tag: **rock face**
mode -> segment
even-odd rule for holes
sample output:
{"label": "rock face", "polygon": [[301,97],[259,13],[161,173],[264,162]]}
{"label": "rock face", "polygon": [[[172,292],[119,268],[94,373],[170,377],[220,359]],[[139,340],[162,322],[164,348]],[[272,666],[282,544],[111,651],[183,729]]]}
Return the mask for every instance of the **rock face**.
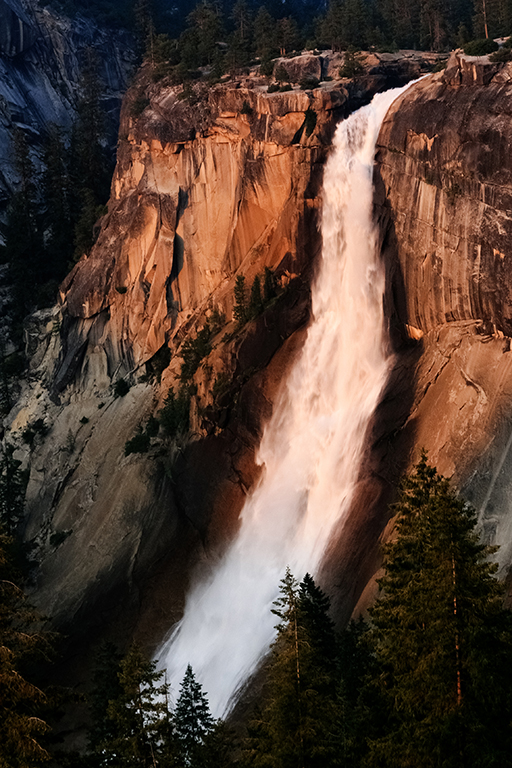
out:
{"label": "rock face", "polygon": [[0,0],[0,214],[11,194],[17,181],[13,174],[10,130],[16,126],[23,130],[36,156],[49,125],[54,124],[69,129],[75,113],[85,50],[93,46],[98,55],[99,74],[104,90],[104,105],[110,121],[109,132],[114,141],[117,130],[121,100],[133,62],[132,46],[127,34],[98,28],[96,24],[79,16],[72,21],[40,6],[38,0]]}
{"label": "rock face", "polygon": [[512,85],[502,80],[502,72],[499,80],[486,86],[454,86],[441,77],[419,83],[411,93],[394,105],[382,132],[380,162],[386,197],[393,212],[393,227],[398,249],[403,282],[407,287],[402,296],[405,305],[399,307],[400,314],[409,324],[427,332],[443,323],[452,321],[481,320],[510,336],[512,330],[512,278],[509,263],[512,242],[511,197],[512,165],[508,148],[512,137],[507,104]]}
{"label": "rock face", "polygon": [[37,37],[37,31],[21,4],[18,0],[3,0],[0,4],[0,54],[12,57],[24,52],[29,49]]}
{"label": "rock face", "polygon": [[510,510],[510,429],[512,409],[510,338],[512,331],[512,185],[510,101],[512,95],[511,64],[500,68],[483,57],[466,57],[458,53],[452,56],[444,73],[420,81],[393,104],[380,133],[378,157],[378,207],[385,231],[384,257],[388,271],[388,301],[397,343],[408,335],[410,347],[400,352],[395,376],[395,398],[400,391],[410,405],[397,420],[403,424],[395,449],[417,458],[420,447],[428,448],[431,459],[442,473],[449,475],[480,514],[481,526],[489,542],[501,545],[499,556],[504,576],[511,565]]}
{"label": "rock face", "polygon": [[[171,341],[198,312],[218,308],[231,317],[234,275],[240,270],[249,282],[266,266],[299,274],[312,258],[305,244],[315,226],[321,169],[329,139],[332,111],[339,111],[348,97],[343,90],[313,93],[293,92],[269,96],[245,89],[214,89],[203,105],[193,108],[178,99],[174,88],[158,92],[135,125],[126,108],[121,129],[123,139],[113,184],[108,217],[92,255],[76,267],[62,287],[67,316],[74,319],[79,337],[87,340],[108,313],[108,371],[132,372],[153,357],[163,344]],[[307,135],[306,114],[309,109],[317,123],[312,135]],[[70,378],[64,361],[56,387]]]}

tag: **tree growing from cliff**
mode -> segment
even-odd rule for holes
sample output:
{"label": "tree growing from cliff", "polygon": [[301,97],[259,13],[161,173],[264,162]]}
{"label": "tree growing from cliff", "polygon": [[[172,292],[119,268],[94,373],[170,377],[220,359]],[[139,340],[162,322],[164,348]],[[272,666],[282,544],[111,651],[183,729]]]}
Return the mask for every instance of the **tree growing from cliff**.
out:
{"label": "tree growing from cliff", "polygon": [[35,306],[34,285],[37,281],[37,272],[43,261],[43,241],[38,214],[37,175],[26,138],[21,129],[15,129],[12,135],[14,167],[18,177],[18,186],[9,203],[5,231],[5,259],[9,264],[9,273],[14,295],[13,308],[14,322],[19,328],[22,318]]}
{"label": "tree growing from cliff", "polygon": [[238,275],[235,282],[234,291],[234,296],[233,317],[239,327],[245,324],[249,318],[247,298],[246,294],[245,277],[242,275]]}
{"label": "tree growing from cliff", "polygon": [[431,767],[502,765],[507,761],[511,746],[512,688],[512,634],[511,613],[502,608],[503,590],[495,577],[496,567],[488,558],[494,551],[478,542],[475,512],[451,491],[448,482],[429,466],[424,453],[413,473],[404,480],[396,510],[396,537],[385,549],[385,575],[380,581],[381,597],[371,611],[374,653],[379,673],[374,682],[389,717],[382,735],[372,740],[368,762],[369,766],[414,766]]}
{"label": "tree growing from cliff", "polygon": [[135,0],[133,8],[134,24],[139,52],[152,60],[155,34],[154,15],[153,5],[151,0]]}
{"label": "tree growing from cliff", "polygon": [[264,310],[264,306],[261,288],[261,281],[259,275],[256,275],[254,279],[252,284],[249,305],[249,313],[251,317],[257,317]]}
{"label": "tree growing from cliff", "polygon": [[113,167],[103,144],[104,124],[105,117],[101,104],[101,85],[98,71],[99,63],[97,55],[93,49],[86,49],[81,81],[81,93],[77,110],[78,114],[71,140],[71,151],[73,159],[73,172],[71,180],[74,192],[74,206],[73,219],[75,223],[75,258],[80,258],[84,253],[88,253],[95,241],[94,224],[101,214],[103,205],[107,202]]}
{"label": "tree growing from cliff", "polygon": [[9,536],[13,536],[24,513],[24,501],[26,482],[26,478],[21,468],[21,462],[14,457],[15,447],[11,444],[5,442],[0,459],[0,525]]}
{"label": "tree growing from cliff", "polygon": [[65,137],[58,126],[51,126],[43,148],[44,152],[43,158],[44,166],[42,177],[43,201],[44,206],[43,219],[45,258],[45,263],[41,267],[47,279],[57,281],[63,280],[72,257],[74,236],[73,205],[73,194],[69,169],[69,152]]}

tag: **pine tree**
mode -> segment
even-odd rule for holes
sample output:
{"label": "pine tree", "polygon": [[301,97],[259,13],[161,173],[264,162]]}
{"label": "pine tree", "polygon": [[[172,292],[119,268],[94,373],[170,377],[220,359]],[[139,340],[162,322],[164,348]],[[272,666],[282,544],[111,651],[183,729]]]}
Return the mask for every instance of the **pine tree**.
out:
{"label": "pine tree", "polygon": [[68,148],[61,130],[56,126],[51,126],[44,145],[44,168],[42,178],[43,199],[44,205],[43,227],[45,235],[45,270],[47,279],[62,280],[72,256],[73,250],[74,226],[72,208],[72,194],[68,163],[69,159]]}
{"label": "pine tree", "polygon": [[14,458],[15,447],[11,444],[5,442],[0,460],[0,525],[10,537],[14,534],[23,515],[26,480],[21,469],[21,462]]}
{"label": "pine tree", "polygon": [[399,47],[408,48],[418,48],[420,43],[421,29],[421,0],[377,0],[377,4],[378,10],[383,19],[384,31],[389,42],[394,41]]}
{"label": "pine tree", "polygon": [[421,43],[423,48],[427,48],[434,51],[442,50],[448,35],[448,17],[446,11],[446,4],[441,0],[423,0],[421,7]]}
{"label": "pine tree", "polygon": [[75,223],[75,258],[79,259],[84,253],[88,253],[94,243],[96,235],[93,231],[93,226],[109,196],[109,190],[113,167],[103,145],[103,140],[105,116],[101,106],[101,96],[102,92],[98,69],[100,64],[96,53],[92,48],[85,51],[85,62],[82,73],[81,84],[81,93],[77,109],[78,117],[73,129],[71,140],[72,171],[71,182],[73,192],[72,217]]}
{"label": "pine tree", "polygon": [[227,55],[230,69],[234,70],[238,67],[248,64],[251,58],[252,41],[253,33],[251,8],[246,0],[237,0],[234,4],[229,18],[234,22],[235,28],[229,39],[229,43]]}
{"label": "pine tree", "polygon": [[342,0],[331,0],[327,13],[324,19],[319,22],[319,35],[322,41],[329,45],[335,51],[341,51],[346,45],[346,36],[344,24],[344,6]]}
{"label": "pine tree", "polygon": [[326,594],[318,587],[310,574],[307,572],[299,586],[298,601],[298,609],[299,621],[303,628],[308,640],[310,651],[315,653],[316,664],[322,666],[331,674],[336,663],[337,653],[337,642],[333,622],[329,614],[330,608],[330,601]]}
{"label": "pine tree", "polygon": [[357,621],[351,621],[339,638],[338,656],[339,678],[337,697],[336,739],[340,758],[343,768],[361,768],[363,758],[366,753],[366,741],[374,735],[374,723],[378,724],[384,719],[379,709],[380,699],[376,697],[372,686],[367,685],[367,680],[378,676],[369,640],[369,625],[361,618]]}
{"label": "pine tree", "polygon": [[234,293],[233,317],[239,326],[245,325],[249,317],[248,312],[245,282],[245,277],[242,275],[238,275],[235,282]]}
{"label": "pine tree", "polygon": [[129,768],[146,768],[150,766],[173,766],[173,754],[174,750],[171,720],[167,700],[169,685],[160,682],[164,672],[156,672],[156,663],[147,659],[137,645],[133,645],[120,663],[118,675],[119,687],[117,694],[108,703],[106,713],[105,735],[103,739],[96,742],[96,752],[102,756],[101,765],[112,765]]}
{"label": "pine tree", "polygon": [[102,753],[101,745],[116,737],[114,723],[108,715],[109,702],[118,699],[123,693],[119,677],[122,656],[112,643],[105,643],[99,650],[95,659],[95,666],[92,679],[93,687],[88,699],[91,716],[91,725],[89,729],[89,746],[92,752]]}
{"label": "pine tree", "polygon": [[265,6],[260,6],[256,15],[254,22],[254,45],[256,55],[268,62],[274,57],[278,55],[277,34],[277,27],[276,22]]}
{"label": "pine tree", "polygon": [[216,724],[210,712],[208,702],[200,684],[196,680],[192,669],[189,664],[180,687],[180,692],[174,712],[174,721],[180,768],[205,768],[212,763],[209,758],[209,742],[216,730]]}
{"label": "pine tree", "polygon": [[18,186],[9,203],[5,231],[5,258],[9,263],[9,275],[12,282],[14,297],[14,319],[19,322],[34,306],[34,284],[38,282],[37,272],[44,264],[42,238],[37,213],[37,176],[25,136],[20,129],[15,129],[12,136],[13,144],[14,167],[18,178]]}
{"label": "pine tree", "polygon": [[250,8],[246,0],[236,0],[231,11],[231,18],[235,24],[237,35],[241,41],[245,41],[250,38],[251,30],[251,13]]}
{"label": "pine tree", "polygon": [[511,744],[512,688],[512,626],[510,613],[502,608],[503,589],[494,576],[497,567],[489,560],[492,550],[480,544],[475,528],[475,512],[450,490],[448,482],[429,466],[424,453],[413,474],[404,481],[396,510],[396,539],[387,545],[385,553],[385,575],[380,581],[381,596],[371,612],[376,662],[380,670],[377,685],[390,718],[384,734],[372,742],[368,766],[420,766],[424,768],[505,765],[509,757]]}
{"label": "pine tree", "polygon": [[256,317],[262,312],[264,307],[261,289],[261,283],[260,278],[257,274],[252,283],[250,299],[249,306],[249,313],[251,317]]}
{"label": "pine tree", "polygon": [[74,228],[74,257],[76,261],[84,254],[88,254],[97,239],[98,233],[95,229],[96,223],[104,211],[104,207],[99,204],[92,189],[84,188],[81,192],[81,211]]}
{"label": "pine tree", "polygon": [[280,19],[277,26],[277,42],[281,55],[283,56],[294,51],[299,51],[302,46],[302,40],[297,23],[291,15]]}
{"label": "pine tree", "polygon": [[192,10],[187,19],[189,28],[182,37],[186,46],[183,50],[183,55],[188,66],[201,66],[211,64],[213,60],[218,43],[223,37],[224,32],[222,22],[222,18],[218,6],[210,2],[201,2]]}
{"label": "pine tree", "polygon": [[272,271],[269,267],[265,267],[264,273],[263,292],[263,301],[266,303],[270,302],[276,295],[276,288],[274,275]]}
{"label": "pine tree", "polygon": [[493,38],[510,33],[510,29],[511,13],[512,9],[508,0],[474,0],[474,17],[473,24],[477,37]]}
{"label": "pine tree", "polygon": [[137,40],[137,44],[140,54],[144,55],[152,61],[153,59],[155,31],[154,18],[154,10],[151,0],[135,0],[133,8],[134,20]]}
{"label": "pine tree", "polygon": [[280,595],[274,604],[273,613],[281,619],[277,627],[278,635],[272,647],[267,672],[267,680],[262,707],[255,715],[250,726],[246,749],[247,765],[275,768],[293,768],[297,766],[311,768],[327,768],[338,765],[335,726],[337,718],[336,695],[336,643],[333,625],[328,615],[329,602],[308,574],[299,586],[288,568],[281,583]]}

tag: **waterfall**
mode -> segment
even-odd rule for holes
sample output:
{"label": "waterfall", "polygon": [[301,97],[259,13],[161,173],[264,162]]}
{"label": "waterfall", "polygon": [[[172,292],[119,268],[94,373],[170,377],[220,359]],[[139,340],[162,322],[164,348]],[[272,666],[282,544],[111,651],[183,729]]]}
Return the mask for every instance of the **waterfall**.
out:
{"label": "waterfall", "polygon": [[256,667],[275,636],[275,617],[269,612],[287,565],[298,578],[317,570],[334,525],[340,523],[349,510],[357,480],[367,427],[378,403],[391,365],[383,313],[384,272],[379,259],[377,231],[373,221],[373,174],[375,147],[380,126],[389,107],[403,88],[377,95],[371,104],[359,110],[338,126],[324,175],[322,224],[323,252],[312,295],[313,315],[304,347],[280,393],[262,439],[257,458],[263,468],[261,479],[244,506],[238,536],[206,581],[196,584],[187,598],[184,616],[157,655],[176,688],[189,662],[209,698],[213,714],[220,717],[228,708],[237,690]]}

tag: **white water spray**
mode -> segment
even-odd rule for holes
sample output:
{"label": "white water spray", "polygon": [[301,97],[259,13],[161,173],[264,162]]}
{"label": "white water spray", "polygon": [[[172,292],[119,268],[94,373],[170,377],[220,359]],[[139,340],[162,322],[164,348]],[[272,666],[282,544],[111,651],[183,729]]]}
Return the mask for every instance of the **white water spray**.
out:
{"label": "white water spray", "polygon": [[322,226],[323,252],[318,277],[313,288],[313,317],[304,347],[274,408],[273,415],[265,430],[257,459],[263,466],[262,478],[244,506],[239,534],[208,580],[196,585],[188,596],[184,617],[159,652],[160,664],[168,669],[168,677],[176,686],[190,662],[209,699],[213,715],[222,716],[237,690],[255,669],[275,635],[275,619],[270,610],[287,564],[297,577],[316,572],[333,528],[349,510],[360,467],[366,430],[382,393],[390,363],[383,313],[384,273],[380,263],[373,217],[373,174],[375,147],[380,125],[389,107],[403,88],[376,95],[373,102],[339,125],[334,140],[334,149],[325,167]]}

